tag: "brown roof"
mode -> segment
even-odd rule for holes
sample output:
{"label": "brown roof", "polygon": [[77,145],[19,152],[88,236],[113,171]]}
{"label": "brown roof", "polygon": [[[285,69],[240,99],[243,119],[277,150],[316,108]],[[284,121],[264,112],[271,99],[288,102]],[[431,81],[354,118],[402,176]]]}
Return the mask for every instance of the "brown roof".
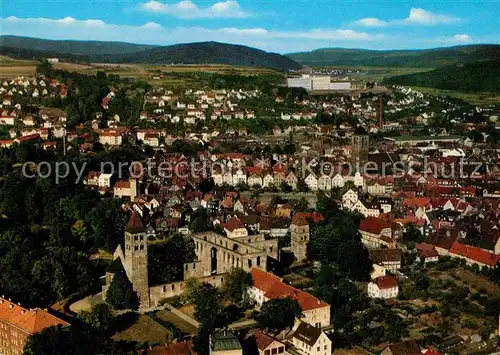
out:
{"label": "brown roof", "polygon": [[298,339],[302,342],[306,343],[310,346],[314,346],[321,335],[322,332],[320,328],[314,327],[306,323],[303,322],[302,321],[296,330],[293,335],[293,337]]}
{"label": "brown roof", "polygon": [[388,228],[392,228],[391,227],[390,223],[380,218],[369,216],[366,219],[361,222],[359,229],[363,231],[375,234],[379,234],[381,233],[383,229]]}
{"label": "brown roof", "polygon": [[391,351],[392,355],[421,355],[421,351],[415,340],[408,340],[410,341],[405,341],[390,345],[387,348]]}
{"label": "brown roof", "polygon": [[454,238],[443,235],[437,234],[430,234],[425,240],[425,244],[430,244],[436,247],[443,248],[441,249],[449,250],[452,246],[455,241],[455,239]]}
{"label": "brown roof", "polygon": [[192,355],[196,353],[193,350],[193,345],[191,341],[187,342],[173,343],[159,345],[152,347],[145,351],[141,354],[156,355]]}
{"label": "brown roof", "polygon": [[379,289],[386,289],[393,288],[398,286],[398,282],[397,281],[394,277],[387,275],[385,276],[380,276],[373,280],[373,282],[377,285]]}
{"label": "brown roof", "polygon": [[402,259],[402,253],[400,249],[372,249],[374,250],[370,250],[370,256],[373,262],[377,264],[379,264],[385,262],[395,262],[399,261],[399,263]]}
{"label": "brown roof", "polygon": [[234,218],[232,218],[224,224],[224,228],[231,232],[235,230],[236,229],[240,229],[245,228],[242,222],[238,219],[233,217]]}
{"label": "brown roof", "polygon": [[137,212],[133,211],[131,215],[128,223],[126,227],[126,231],[130,233],[140,233],[144,231],[145,229],[143,224],[141,220],[141,218]]}
{"label": "brown roof", "polygon": [[277,340],[259,330],[255,330],[255,337],[257,348],[262,351],[263,351],[270,345],[275,341],[277,341]]}
{"label": "brown roof", "polygon": [[51,314],[44,310],[37,308],[30,310],[22,307],[0,297],[0,320],[10,324],[30,334],[37,333],[48,327],[60,325],[65,326],[70,325],[67,322]]}

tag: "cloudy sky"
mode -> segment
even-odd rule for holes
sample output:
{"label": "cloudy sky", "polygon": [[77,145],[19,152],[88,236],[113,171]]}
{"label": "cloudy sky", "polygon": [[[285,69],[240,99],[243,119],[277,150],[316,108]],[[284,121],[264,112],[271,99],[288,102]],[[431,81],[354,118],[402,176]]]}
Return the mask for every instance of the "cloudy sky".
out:
{"label": "cloudy sky", "polygon": [[0,33],[9,34],[54,39],[124,41],[138,43],[166,45],[177,43],[205,41],[217,41],[242,44],[282,53],[329,47],[342,47],[376,49],[412,49],[480,43],[500,43],[500,0],[439,0],[430,1],[394,0],[161,0],[2,0]]}

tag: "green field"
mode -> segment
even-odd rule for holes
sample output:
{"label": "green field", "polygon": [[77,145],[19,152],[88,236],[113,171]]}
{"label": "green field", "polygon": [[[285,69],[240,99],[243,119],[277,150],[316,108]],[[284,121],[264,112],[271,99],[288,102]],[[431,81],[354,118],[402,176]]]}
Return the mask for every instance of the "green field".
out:
{"label": "green field", "polygon": [[474,105],[479,105],[500,104],[500,95],[493,93],[467,93],[456,91],[448,90],[444,90],[432,88],[412,86],[411,88],[418,91],[432,95],[436,96],[447,97],[447,96],[459,99]]}
{"label": "green field", "polygon": [[432,68],[408,68],[386,67],[377,67],[355,66],[336,66],[332,67],[320,67],[323,68],[329,68],[342,69],[355,71],[359,71],[362,73],[352,73],[348,74],[355,79],[365,81],[372,81],[379,82],[383,80],[384,78],[399,75],[410,74],[432,70]]}

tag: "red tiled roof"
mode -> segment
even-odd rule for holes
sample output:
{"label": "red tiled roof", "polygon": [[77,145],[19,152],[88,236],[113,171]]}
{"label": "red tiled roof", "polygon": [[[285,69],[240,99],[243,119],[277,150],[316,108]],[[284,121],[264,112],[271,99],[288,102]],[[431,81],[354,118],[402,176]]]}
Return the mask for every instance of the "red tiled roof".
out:
{"label": "red tiled roof", "polygon": [[384,228],[391,228],[391,224],[386,221],[380,218],[369,216],[364,220],[362,221],[360,225],[359,230],[375,234],[380,234]]}
{"label": "red tiled roof", "polygon": [[44,310],[37,308],[30,310],[24,308],[0,297],[0,320],[8,323],[30,334],[37,333],[48,327],[60,325],[65,326],[70,324],[67,322],[51,314]]}
{"label": "red tiled roof", "polygon": [[226,229],[231,232],[237,229],[245,228],[242,222],[238,219],[233,217],[234,218],[232,218],[224,224],[224,229]]}
{"label": "red tiled roof", "polygon": [[260,175],[262,174],[262,171],[263,169],[259,167],[247,167],[247,171],[249,174],[253,174]]}
{"label": "red tiled roof", "polygon": [[141,220],[141,218],[137,212],[133,211],[130,216],[129,222],[128,223],[126,227],[126,230],[131,233],[139,233],[144,231],[145,229],[143,224]]}
{"label": "red tiled roof", "polygon": [[319,222],[324,220],[324,218],[321,213],[313,212],[309,213],[305,212],[299,212],[294,215],[292,219],[292,224],[298,225],[302,225],[307,224],[311,221],[315,222]]}
{"label": "red tiled roof", "polygon": [[428,206],[430,202],[430,198],[422,197],[415,197],[413,198],[408,198],[403,201],[403,203],[405,206],[414,207],[424,207]]}
{"label": "red tiled roof", "polygon": [[114,186],[116,188],[130,188],[130,181],[126,180],[117,180]]}
{"label": "red tiled roof", "polygon": [[457,241],[455,241],[450,249],[450,253],[464,257],[483,264],[493,267],[499,263],[500,259],[500,255],[488,252],[480,248],[461,244]]}
{"label": "red tiled roof", "polygon": [[444,355],[431,347],[430,347],[427,349],[422,351],[422,354],[427,355]]}
{"label": "red tiled roof", "polygon": [[192,355],[196,353],[193,350],[193,345],[191,341],[188,342],[174,343],[158,345],[150,348],[146,350],[141,354],[145,355],[147,354],[150,355]]}
{"label": "red tiled roof", "polygon": [[17,138],[19,142],[29,141],[29,140],[41,138],[39,134],[30,134],[32,135],[28,135]]}
{"label": "red tiled roof", "polygon": [[262,351],[263,351],[276,340],[270,336],[264,333],[259,330],[255,330],[255,337],[257,348]]}
{"label": "red tiled roof", "polygon": [[284,297],[290,297],[298,302],[302,310],[306,311],[326,307],[328,306],[328,304],[305,292],[299,289],[297,289],[282,282],[280,278],[272,274],[256,268],[252,268],[250,273],[251,273],[253,281],[253,286],[264,292],[264,296],[269,299],[274,299]]}
{"label": "red tiled roof", "polygon": [[393,288],[398,286],[398,282],[397,281],[394,277],[387,275],[385,276],[381,276],[373,280],[373,282],[377,285],[379,289],[386,289]]}

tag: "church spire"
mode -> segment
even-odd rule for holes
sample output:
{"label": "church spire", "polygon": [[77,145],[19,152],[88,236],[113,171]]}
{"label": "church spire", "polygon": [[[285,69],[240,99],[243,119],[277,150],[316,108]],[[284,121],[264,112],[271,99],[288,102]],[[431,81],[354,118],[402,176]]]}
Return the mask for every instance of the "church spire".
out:
{"label": "church spire", "polygon": [[136,233],[141,233],[145,231],[144,225],[143,224],[139,215],[136,211],[133,211],[130,216],[129,222],[128,223],[126,227],[126,231],[133,234]]}

